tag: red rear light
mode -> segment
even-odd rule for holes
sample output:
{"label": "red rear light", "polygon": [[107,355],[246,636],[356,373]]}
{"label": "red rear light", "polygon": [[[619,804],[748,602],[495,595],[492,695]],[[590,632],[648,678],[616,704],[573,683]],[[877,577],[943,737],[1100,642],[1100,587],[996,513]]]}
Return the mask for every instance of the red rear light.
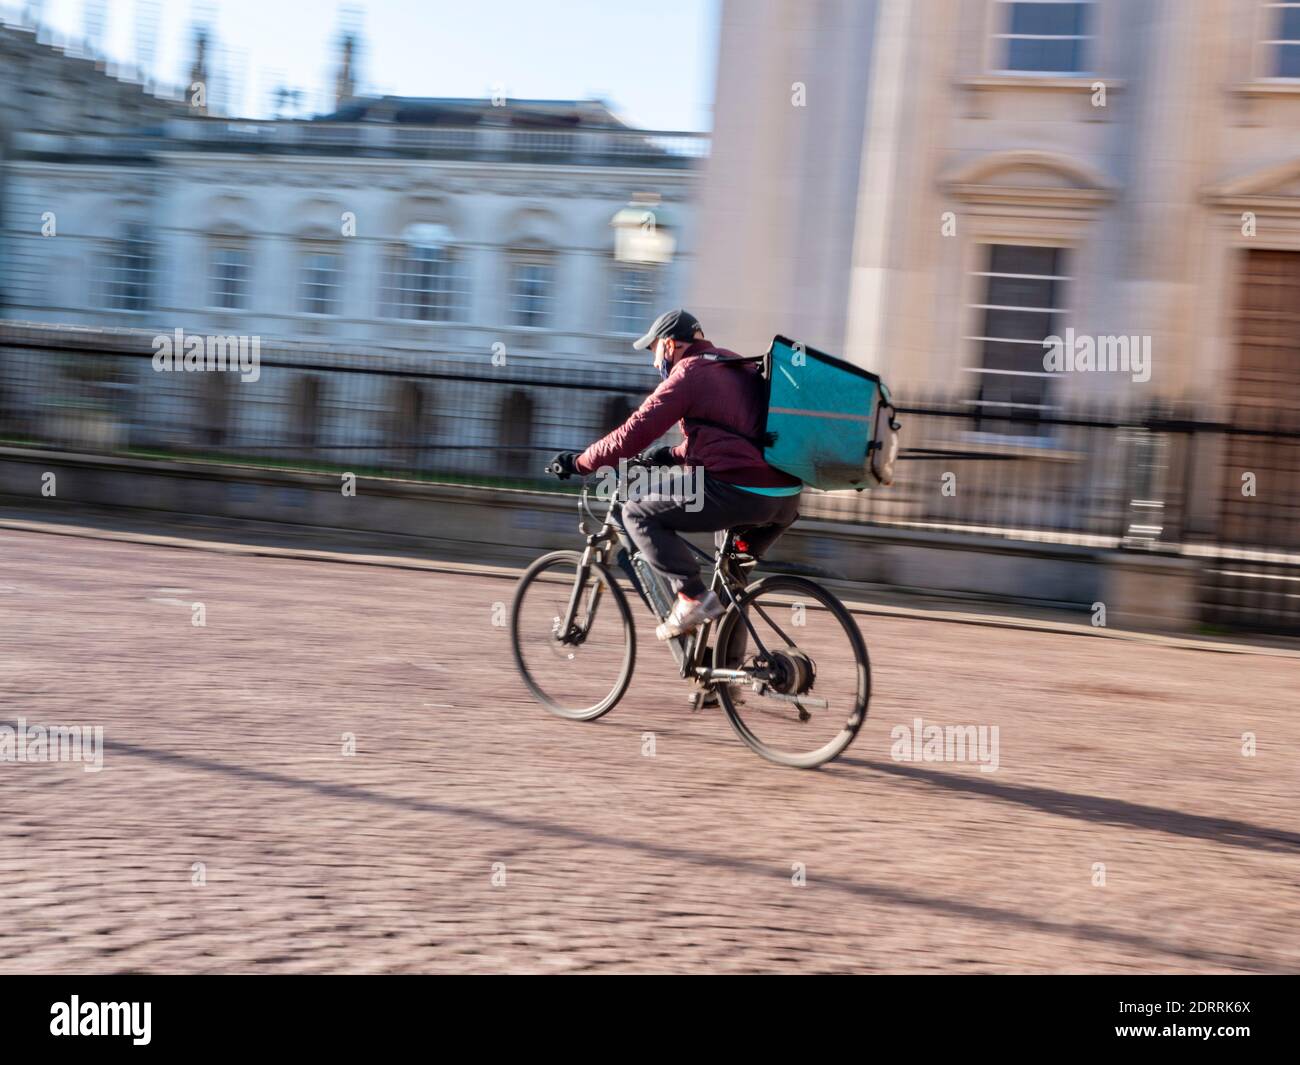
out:
{"label": "red rear light", "polygon": [[747,541],[738,538],[734,540],[734,545],[737,551],[748,554],[749,548]]}

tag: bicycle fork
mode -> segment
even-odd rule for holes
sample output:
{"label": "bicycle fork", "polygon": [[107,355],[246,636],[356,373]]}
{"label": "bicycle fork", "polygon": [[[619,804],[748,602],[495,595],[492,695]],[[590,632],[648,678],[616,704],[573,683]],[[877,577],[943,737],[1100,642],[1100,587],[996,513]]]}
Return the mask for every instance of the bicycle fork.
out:
{"label": "bicycle fork", "polygon": [[[577,573],[563,617],[557,620],[556,636],[562,643],[577,644],[584,642],[594,621],[601,596],[601,580],[591,580],[591,567],[597,556],[597,549],[601,539],[599,535],[588,536],[586,545],[577,568]],[[585,588],[588,595],[585,613],[585,624],[579,627],[577,623],[577,616]]]}

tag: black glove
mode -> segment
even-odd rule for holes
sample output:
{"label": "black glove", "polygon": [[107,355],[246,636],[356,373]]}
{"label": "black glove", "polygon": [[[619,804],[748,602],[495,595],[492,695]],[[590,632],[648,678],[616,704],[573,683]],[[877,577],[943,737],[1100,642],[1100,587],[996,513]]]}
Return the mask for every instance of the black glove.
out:
{"label": "black glove", "polygon": [[680,461],[673,453],[672,447],[666,445],[645,451],[638,458],[647,465],[654,467],[663,467],[680,465]]}
{"label": "black glove", "polygon": [[579,454],[573,452],[559,452],[548,465],[547,470],[562,480],[567,480],[578,472],[574,464]]}

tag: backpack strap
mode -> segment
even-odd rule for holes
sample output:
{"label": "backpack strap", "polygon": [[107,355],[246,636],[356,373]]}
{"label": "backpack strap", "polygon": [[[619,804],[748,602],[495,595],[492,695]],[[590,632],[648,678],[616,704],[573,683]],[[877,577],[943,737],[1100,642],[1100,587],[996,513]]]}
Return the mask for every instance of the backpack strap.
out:
{"label": "backpack strap", "polygon": [[[734,428],[706,418],[687,416],[684,421],[721,430],[744,439],[761,452],[775,442],[774,434],[765,432],[757,436],[750,436]],[[753,356],[744,356],[723,359],[718,357],[717,350],[711,348],[695,354],[707,360],[726,365],[738,366],[754,362],[763,362],[767,355]]]}

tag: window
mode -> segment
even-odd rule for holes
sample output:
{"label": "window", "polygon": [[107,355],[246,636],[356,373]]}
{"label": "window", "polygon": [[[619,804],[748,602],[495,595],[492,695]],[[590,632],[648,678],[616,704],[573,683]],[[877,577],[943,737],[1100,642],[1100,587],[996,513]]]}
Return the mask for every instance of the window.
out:
{"label": "window", "polygon": [[393,249],[387,259],[384,276],[383,317],[422,321],[460,321],[464,319],[467,296],[467,287],[460,259],[453,249],[437,244],[404,244]]}
{"label": "window", "polygon": [[315,374],[299,374],[292,382],[290,394],[290,438],[295,445],[309,449],[317,447],[320,443],[323,418],[323,391],[322,376]]}
{"label": "window", "polygon": [[152,285],[153,263],[153,245],[145,238],[143,226],[131,226],[125,230],[122,237],[113,243],[102,261],[99,304],[109,309],[128,310],[143,310],[149,306]]}
{"label": "window", "polygon": [[510,148],[518,153],[553,155],[571,154],[577,148],[577,139],[574,133],[564,131],[512,131],[510,137]]}
{"label": "window", "polygon": [[247,308],[251,256],[246,248],[223,244],[212,249],[210,273],[212,292],[212,306],[224,309],[243,309]]}
{"label": "window", "polygon": [[514,389],[505,396],[498,410],[496,439],[507,448],[496,453],[497,461],[503,470],[510,475],[535,477],[536,457],[533,447],[536,441],[536,403],[529,393],[521,389]]}
{"label": "window", "polygon": [[548,257],[538,257],[518,259],[512,263],[510,298],[511,319],[514,325],[523,327],[544,328],[550,324],[554,298],[553,265]]}
{"label": "window", "polygon": [[602,408],[602,416],[600,425],[596,427],[596,435],[603,436],[622,425],[637,408],[637,404],[624,394],[607,397]]}
{"label": "window", "polygon": [[422,457],[422,448],[427,444],[429,403],[430,396],[420,381],[406,379],[396,379],[390,391],[390,408],[387,419],[387,437],[389,445],[395,452],[392,458],[395,463],[402,466],[418,465]]}
{"label": "window", "polygon": [[611,299],[611,331],[624,334],[641,334],[654,318],[654,308],[656,303],[657,273],[653,267],[616,264],[614,269],[613,288]]}
{"label": "window", "polygon": [[312,249],[304,254],[302,263],[300,307],[304,313],[322,315],[336,314],[338,309],[341,268],[341,256],[336,252]]}
{"label": "window", "polygon": [[1000,412],[1015,411],[1021,416],[1048,410],[1050,374],[1044,370],[1045,337],[1061,334],[1057,323],[1066,312],[1063,301],[1066,278],[1064,271],[1065,252],[1062,248],[988,244],[987,269],[974,274],[977,291],[983,292],[983,302],[972,305],[981,324],[980,335],[969,338],[979,345],[978,365],[974,368],[980,379],[975,402],[980,409],[976,429],[1017,436],[1038,436],[1043,427],[994,417]]}
{"label": "window", "polygon": [[1091,16],[1092,0],[995,0],[1001,31],[995,34],[998,58],[1005,71],[1056,74],[1076,74],[1087,70],[1088,21]]}
{"label": "window", "polygon": [[1271,76],[1283,78],[1300,78],[1300,2],[1272,2],[1266,5],[1269,9],[1271,38],[1264,42],[1272,51],[1272,59],[1269,72]]}

